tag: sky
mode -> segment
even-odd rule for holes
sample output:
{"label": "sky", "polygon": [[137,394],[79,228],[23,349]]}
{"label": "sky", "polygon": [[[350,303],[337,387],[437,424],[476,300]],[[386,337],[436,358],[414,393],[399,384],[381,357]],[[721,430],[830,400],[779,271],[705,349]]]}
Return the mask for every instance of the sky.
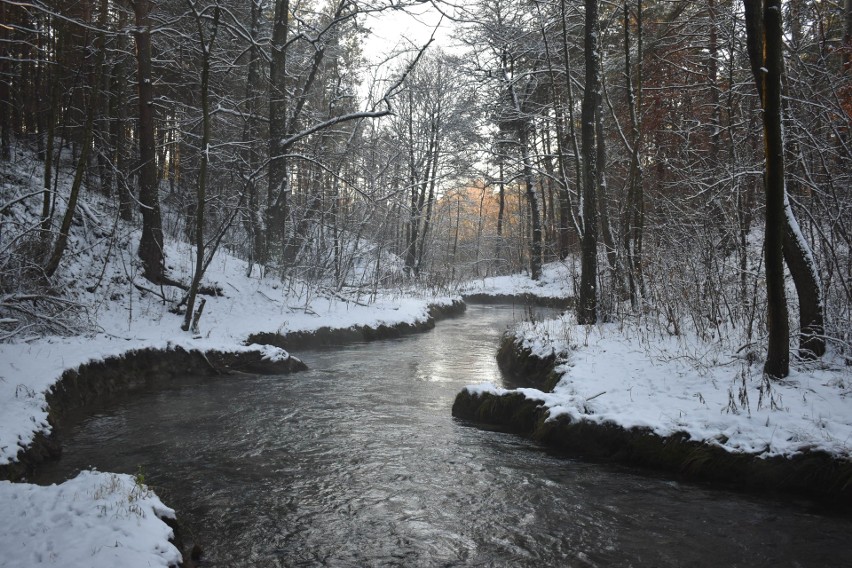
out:
{"label": "sky", "polygon": [[426,43],[435,32],[435,44],[443,48],[449,48],[452,44],[453,23],[449,20],[443,18],[430,2],[404,10],[387,10],[375,16],[371,15],[367,17],[365,24],[372,32],[364,44],[364,54],[372,64],[379,64],[390,55],[401,50],[417,50]]}

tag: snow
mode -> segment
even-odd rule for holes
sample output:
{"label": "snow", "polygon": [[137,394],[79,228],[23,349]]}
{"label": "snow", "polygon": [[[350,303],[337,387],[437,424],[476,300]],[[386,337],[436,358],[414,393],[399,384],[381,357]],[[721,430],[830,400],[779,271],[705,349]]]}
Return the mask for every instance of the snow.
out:
{"label": "snow", "polygon": [[156,495],[130,475],[84,471],[76,477],[61,484],[44,487],[28,484],[0,481],[0,501],[4,517],[0,540],[0,566],[16,567],[45,566],[104,568],[119,566],[174,566],[181,561],[180,552],[168,541],[173,531],[161,518],[174,518],[174,511],[164,505]]}
{"label": "snow", "polygon": [[[515,390],[531,400],[541,401],[549,412],[549,420],[566,414],[571,420],[615,424],[625,428],[647,428],[662,437],[685,432],[690,439],[721,447],[730,452],[745,452],[762,457],[792,456],[807,450],[820,450],[845,459],[852,457],[852,368],[828,357],[825,361],[795,364],[786,381],[765,381],[759,361],[752,364],[724,342],[705,343],[689,335],[673,336],[626,324],[577,325],[573,315],[563,315],[559,319],[523,324],[515,331],[515,340],[542,358],[556,354],[559,362],[555,371],[562,376],[551,394],[534,389]],[[487,383],[465,387],[471,393],[491,392],[498,395],[510,392]]]}
{"label": "snow", "polygon": [[461,286],[460,291],[463,295],[482,294],[494,296],[522,295],[526,294],[542,298],[565,298],[573,296],[574,288],[573,284],[574,278],[578,273],[569,262],[553,262],[543,265],[541,278],[537,281],[532,279],[526,274],[518,274],[488,277],[468,282]]}

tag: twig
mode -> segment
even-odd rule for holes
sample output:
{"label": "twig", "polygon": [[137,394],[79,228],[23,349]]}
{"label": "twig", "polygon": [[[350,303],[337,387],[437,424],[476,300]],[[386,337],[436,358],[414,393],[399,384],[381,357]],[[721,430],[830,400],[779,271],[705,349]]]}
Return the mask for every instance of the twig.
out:
{"label": "twig", "polygon": [[168,301],[167,300],[164,294],[154,290],[145,287],[133,281],[133,286],[142,292],[146,292],[151,293],[159,297],[164,301]]}

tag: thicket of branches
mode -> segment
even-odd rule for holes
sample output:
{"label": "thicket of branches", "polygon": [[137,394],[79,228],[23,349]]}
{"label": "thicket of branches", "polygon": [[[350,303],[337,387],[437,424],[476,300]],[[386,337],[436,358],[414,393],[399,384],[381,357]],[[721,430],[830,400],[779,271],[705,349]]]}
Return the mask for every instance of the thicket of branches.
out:
{"label": "thicket of branches", "polygon": [[[42,160],[36,176],[43,191],[4,194],[0,285],[7,300],[48,288],[62,261],[81,193],[112,199],[123,220],[143,227],[139,251],[142,274],[155,283],[186,288],[181,303],[189,323],[198,287],[213,254],[220,246],[247,260],[250,272],[315,281],[339,290],[413,280],[436,284],[527,269],[537,278],[545,261],[577,261],[578,314],[583,322],[653,313],[675,334],[686,324],[708,339],[725,335],[760,346],[765,341],[767,305],[762,250],[768,191],[764,141],[769,62],[758,59],[775,36],[765,20],[778,10],[782,51],[780,79],[786,209],[784,260],[795,280],[793,331],[803,356],[819,355],[826,339],[848,354],[852,324],[852,147],[852,3],[709,0],[705,2],[630,0],[625,2],[484,0],[456,5],[432,2],[454,25],[462,48],[446,52],[416,45],[376,75],[361,52],[369,14],[403,7],[395,0],[252,0],[236,3],[219,0],[0,0],[0,167],[7,168],[24,147]],[[181,238],[197,245],[192,282],[175,282],[168,272],[162,243]],[[41,210],[37,224],[13,227],[11,211],[23,200]],[[61,167],[73,180],[69,196],[55,190]]]}

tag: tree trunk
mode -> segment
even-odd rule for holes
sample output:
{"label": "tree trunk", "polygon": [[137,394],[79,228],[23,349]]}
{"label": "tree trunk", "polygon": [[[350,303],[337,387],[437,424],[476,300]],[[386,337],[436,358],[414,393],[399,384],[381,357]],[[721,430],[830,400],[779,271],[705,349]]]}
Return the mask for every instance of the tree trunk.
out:
{"label": "tree trunk", "polygon": [[530,234],[531,238],[529,266],[530,270],[530,277],[534,280],[540,279],[542,268],[542,234],[541,219],[536,192],[534,187],[533,170],[529,154],[528,123],[527,119],[522,119],[523,124],[520,128],[520,148],[522,156],[522,166],[525,185],[525,194],[530,216]]}
{"label": "tree trunk", "polygon": [[46,237],[51,229],[53,213],[52,183],[54,163],[54,146],[56,134],[56,128],[59,110],[59,87],[58,72],[54,70],[50,73],[49,86],[49,110],[45,113],[47,117],[44,167],[43,184],[43,194],[41,218],[41,230]]}
{"label": "tree trunk", "polygon": [[138,255],[142,262],[145,278],[155,283],[162,283],[165,279],[162,223],[159,200],[156,158],[152,76],[151,63],[150,13],[151,5],[150,0],[134,0],[133,5],[136,22],[135,38],[136,44],[139,120],[138,130],[140,159],[139,170],[139,200],[142,217],[142,230],[138,251]]}
{"label": "tree trunk", "polygon": [[499,172],[498,195],[498,212],[496,234],[495,257],[498,264],[498,274],[501,269],[501,264],[503,253],[503,229],[505,210],[505,191],[504,168],[504,161],[501,155],[498,162]]}
{"label": "tree trunk", "polygon": [[625,64],[627,102],[630,113],[631,135],[632,146],[628,178],[628,188],[624,227],[622,236],[626,258],[626,265],[631,303],[635,307],[640,296],[644,295],[644,279],[642,271],[642,243],[644,220],[643,174],[640,157],[640,147],[642,136],[640,119],[642,79],[642,1],[637,0],[637,35],[636,88],[634,92],[630,55],[629,12],[627,2],[624,6]]}
{"label": "tree trunk", "polygon": [[504,55],[502,70],[504,85],[512,103],[512,125],[518,140],[521,157],[522,173],[524,181],[524,194],[527,202],[530,225],[529,262],[530,276],[533,280],[537,280],[541,277],[542,263],[542,231],[539,207],[534,185],[533,167],[529,152],[530,148],[530,133],[532,126],[526,107],[526,102],[531,98],[534,87],[533,78],[528,78],[523,98],[516,90],[514,81],[510,79],[509,73],[513,63],[507,67],[507,61]]}
{"label": "tree trunk", "polygon": [[584,47],[585,67],[585,84],[581,110],[581,128],[583,171],[582,206],[583,220],[583,235],[581,247],[581,278],[579,296],[577,303],[577,319],[579,324],[594,324],[597,320],[597,243],[598,239],[597,178],[595,117],[596,99],[599,88],[599,74],[597,32],[598,7],[597,0],[585,0],[585,43]]}
{"label": "tree trunk", "polygon": [[286,234],[286,222],[288,214],[289,180],[288,167],[284,152],[283,143],[287,133],[286,46],[288,35],[290,4],[289,0],[278,0],[275,5],[272,40],[271,46],[269,96],[269,153],[267,207],[265,216],[266,228],[266,250],[262,256],[269,260],[273,247],[279,250],[279,259],[283,265]]}
{"label": "tree trunk", "polygon": [[[11,106],[10,102],[9,57],[3,56],[0,59],[0,160],[7,161],[11,160]],[[0,45],[7,45],[10,43],[8,38],[11,26],[5,24],[11,20],[11,7],[7,7],[6,2],[0,2],[0,22],[4,22],[0,26]]]}
{"label": "tree trunk", "polygon": [[430,228],[431,223],[432,211],[435,198],[440,152],[440,131],[441,127],[440,122],[440,117],[438,117],[434,130],[434,136],[435,140],[433,152],[434,158],[433,157],[429,183],[428,194],[426,198],[426,212],[421,233],[420,240],[417,263],[418,270],[422,269],[427,234]]}
{"label": "tree trunk", "polygon": [[852,0],[845,0],[844,7],[844,47],[845,53],[844,66],[844,70],[848,72],[852,71]]}
{"label": "tree trunk", "polygon": [[[569,128],[566,134],[570,140],[574,158],[574,165],[576,185],[578,195],[582,193],[583,181],[583,168],[580,151],[576,134],[574,112],[574,101],[570,56],[568,48],[569,43],[565,0],[560,0],[560,10],[562,25],[562,48],[566,79],[565,83],[567,98],[568,124]],[[582,237],[584,230],[582,222],[583,211],[579,211],[580,219],[573,217],[578,236]],[[562,139],[559,146],[564,148],[566,142]],[[567,171],[564,175],[567,189]]]}
{"label": "tree trunk", "polygon": [[598,76],[598,87],[595,96],[595,121],[596,165],[598,213],[600,235],[603,239],[607,262],[611,275],[614,288],[620,298],[624,298],[626,294],[624,285],[622,264],[610,223],[606,198],[607,190],[606,173],[606,148],[605,135],[603,127],[603,96],[601,91],[600,76]]}
{"label": "tree trunk", "polygon": [[781,79],[783,70],[782,45],[781,0],[766,0],[765,4],[758,0],[745,0],[748,49],[762,104],[764,128],[766,216],[764,250],[768,309],[767,313],[768,339],[768,350],[763,372],[772,378],[779,379],[789,375],[789,334],[788,311],[784,285],[783,243],[786,224],[782,119]]}
{"label": "tree trunk", "polygon": [[[187,298],[185,317],[182,326],[182,331],[189,331],[192,322],[193,332],[197,332],[197,323],[198,319],[192,320],[196,297],[204,271],[205,243],[204,236],[207,170],[209,159],[209,145],[211,137],[211,118],[209,96],[210,59],[218,28],[220,11],[218,5],[214,9],[212,25],[209,42],[205,41],[204,33],[200,13],[195,13],[202,56],[202,65],[200,85],[202,120],[202,135],[200,149],[200,160],[196,196],[195,232],[196,260],[194,272]],[[204,304],[199,307],[199,317]],[[190,3],[190,7],[195,10],[194,6]]]}
{"label": "tree trunk", "polygon": [[247,116],[243,132],[243,141],[246,148],[243,157],[248,169],[245,179],[246,191],[248,195],[248,210],[245,216],[245,226],[250,239],[247,275],[251,275],[253,263],[264,264],[266,261],[265,252],[265,239],[258,188],[257,175],[260,164],[258,145],[260,135],[257,116],[259,108],[256,90],[261,81],[260,70],[260,51],[256,43],[260,37],[261,0],[251,0],[251,31],[252,43],[249,49],[249,58],[247,78],[245,88],[245,96],[247,103]]}
{"label": "tree trunk", "polygon": [[[110,138],[114,160],[114,168],[117,174],[117,191],[119,206],[119,214],[121,219],[128,222],[132,220],[133,204],[133,197],[130,192],[129,183],[130,176],[126,168],[127,157],[127,138],[125,125],[127,114],[126,81],[127,67],[125,57],[123,53],[126,46],[125,36],[120,35],[116,38],[118,50],[122,52],[114,66],[111,74],[110,115]],[[118,29],[123,29],[127,26],[125,11],[119,11]]]}
{"label": "tree trunk", "polygon": [[799,320],[800,324],[799,341],[799,356],[804,359],[819,358],[825,354],[826,347],[824,333],[824,307],[822,299],[822,289],[818,269],[810,248],[805,240],[794,215],[788,197],[784,194],[785,228],[782,247],[784,260],[793,278],[799,301]]}
{"label": "tree trunk", "polygon": [[[764,129],[766,140],[767,239],[770,238],[770,217],[778,225],[771,228],[771,237],[779,239],[782,257],[793,278],[799,302],[799,355],[804,358],[821,357],[825,352],[824,325],[824,309],[819,272],[811,251],[802,234],[787,197],[784,175],[783,135],[782,124],[783,109],[782,102],[783,49],[780,1],[767,1],[763,9],[763,21],[758,20],[756,12],[761,2],[746,2],[748,48],[753,72],[760,91],[764,112]],[[785,340],[786,353],[778,356],[780,338],[774,339],[770,328],[770,354],[781,359],[781,363],[773,363],[771,375],[777,377],[787,376],[774,374],[788,370],[789,352],[789,336]],[[780,308],[771,300],[780,301],[776,290],[769,299],[769,311],[772,324],[780,326],[776,321],[780,314]],[[783,286],[783,263],[780,272],[781,283],[774,286]],[[790,335],[785,316],[785,335]],[[767,273],[771,269],[767,259]],[[773,311],[777,311],[775,318],[771,318]],[[767,275],[767,288],[771,284]],[[773,200],[770,205],[770,191]],[[784,308],[786,314],[786,296]]]}

